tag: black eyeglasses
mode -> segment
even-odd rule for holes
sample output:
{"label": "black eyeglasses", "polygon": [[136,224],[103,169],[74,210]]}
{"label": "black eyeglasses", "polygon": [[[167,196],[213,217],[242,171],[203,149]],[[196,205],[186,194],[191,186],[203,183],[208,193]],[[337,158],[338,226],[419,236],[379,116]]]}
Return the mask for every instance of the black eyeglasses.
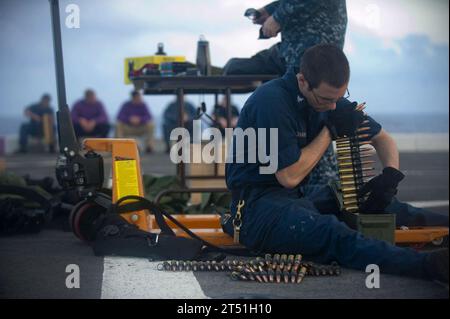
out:
{"label": "black eyeglasses", "polygon": [[314,93],[314,89],[311,89],[311,91],[314,97],[319,104],[332,104],[336,103],[339,99],[343,98],[347,99],[350,97],[350,93],[347,87],[346,91],[346,95],[338,99],[334,100],[335,99],[330,99],[319,96],[318,96]]}

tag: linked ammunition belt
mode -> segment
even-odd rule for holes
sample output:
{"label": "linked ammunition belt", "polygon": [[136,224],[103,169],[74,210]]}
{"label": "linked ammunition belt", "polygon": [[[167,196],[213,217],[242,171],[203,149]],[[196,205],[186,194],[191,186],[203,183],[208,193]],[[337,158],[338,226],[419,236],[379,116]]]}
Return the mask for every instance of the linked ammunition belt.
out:
{"label": "linked ammunition belt", "polygon": [[373,169],[375,168],[371,165],[376,162],[370,159],[372,156],[371,143],[368,139],[370,135],[365,133],[370,129],[367,125],[369,121],[365,120],[354,136],[340,138],[336,140],[336,155],[338,163],[340,184],[342,193],[343,204],[343,208],[349,212],[357,213],[365,199],[358,194],[362,186],[366,183],[368,179],[374,176]]}
{"label": "linked ammunition belt", "polygon": [[340,266],[336,263],[329,265],[321,265],[310,262],[302,261],[302,255],[298,254],[297,255],[277,254],[266,254],[264,259],[260,257],[250,260],[230,260],[218,262],[216,261],[165,261],[157,266],[157,270],[172,271],[217,271],[215,272],[226,271],[231,272],[230,276],[233,280],[248,281],[252,281],[262,283],[301,283],[305,276],[337,276],[341,274]]}

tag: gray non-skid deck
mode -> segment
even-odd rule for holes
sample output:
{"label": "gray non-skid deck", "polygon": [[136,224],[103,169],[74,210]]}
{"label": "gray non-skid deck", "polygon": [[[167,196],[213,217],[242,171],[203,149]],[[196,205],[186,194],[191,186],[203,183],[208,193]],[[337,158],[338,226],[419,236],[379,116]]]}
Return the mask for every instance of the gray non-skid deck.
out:
{"label": "gray non-skid deck", "polygon": [[[54,230],[46,230],[37,235],[23,235],[0,239],[0,298],[97,298],[101,297],[103,267],[103,258],[94,256],[90,247],[78,241],[71,233]],[[231,281],[225,273],[195,273],[196,278],[205,295],[212,298],[429,298],[449,298],[448,289],[436,283],[396,276],[381,275],[381,289],[366,289],[365,284],[366,273],[344,269],[340,277],[324,278],[307,277],[301,285],[285,284],[260,284]],[[411,154],[403,153],[401,157],[403,170],[407,176],[400,188],[399,198],[406,201],[448,201],[448,153],[421,153]],[[7,161],[8,169],[22,175],[27,173],[34,177],[40,177],[52,175],[55,156],[41,155],[31,156],[8,156]],[[142,157],[143,173],[175,174],[175,167],[168,159],[166,154],[157,154]],[[73,263],[78,264],[82,270],[80,289],[67,289],[65,285],[65,266]],[[443,206],[430,209],[448,215],[448,203]]]}

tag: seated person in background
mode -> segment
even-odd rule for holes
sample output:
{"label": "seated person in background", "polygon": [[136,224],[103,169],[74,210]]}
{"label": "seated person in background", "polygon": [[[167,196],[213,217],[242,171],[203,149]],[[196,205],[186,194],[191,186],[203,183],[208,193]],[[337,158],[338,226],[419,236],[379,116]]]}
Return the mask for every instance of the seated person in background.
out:
{"label": "seated person in background", "polygon": [[97,100],[95,92],[91,89],[85,90],[85,98],[76,102],[73,107],[71,113],[74,128],[77,138],[88,137],[98,137],[103,138],[107,137],[110,127],[108,123],[108,118],[103,105],[100,101]]}
{"label": "seated person in background", "polygon": [[133,91],[131,94],[131,100],[123,104],[117,117],[116,132],[116,137],[120,138],[133,137],[145,137],[146,152],[149,153],[153,152],[153,142],[154,124],[152,120],[152,116],[147,106],[143,101],[141,95],[138,91]]}
{"label": "seated person in background", "polygon": [[[171,131],[179,126],[178,107],[177,101],[172,101],[166,108],[163,114],[163,123],[162,127],[163,131],[164,139],[166,146],[166,152],[169,153],[170,151],[170,135]],[[189,102],[185,101],[184,104],[183,125],[189,132],[192,137],[193,129],[192,121],[195,117],[197,112],[195,107]]]}
{"label": "seated person in background", "polygon": [[[214,111],[213,109],[212,117],[217,123],[218,127],[223,135],[225,135],[225,128],[228,127],[227,118],[226,97],[223,97],[219,104],[214,105]],[[231,114],[231,121],[230,126],[231,128],[235,128],[237,124],[239,116],[239,109],[234,105],[230,102]]]}
{"label": "seated person in background", "polygon": [[[23,123],[20,128],[19,137],[19,153],[27,153],[28,137],[31,136],[39,138],[44,137],[44,130],[43,123],[44,115],[49,114],[51,117],[51,124],[53,129],[53,119],[54,117],[53,110],[50,105],[51,96],[47,94],[44,94],[39,102],[30,106],[26,108],[24,113],[26,117],[31,120],[27,123]],[[50,152],[54,152],[54,139],[52,135],[50,139],[49,150]],[[51,130],[51,134],[53,134],[53,130]]]}

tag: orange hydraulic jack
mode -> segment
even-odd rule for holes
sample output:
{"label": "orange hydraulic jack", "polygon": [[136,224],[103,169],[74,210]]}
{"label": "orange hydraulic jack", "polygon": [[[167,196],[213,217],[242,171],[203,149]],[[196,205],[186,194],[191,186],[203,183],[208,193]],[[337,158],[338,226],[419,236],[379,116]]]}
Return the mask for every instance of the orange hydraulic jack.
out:
{"label": "orange hydraulic jack", "polygon": [[436,246],[440,246],[443,245],[446,239],[448,240],[449,231],[449,227],[416,227],[412,228],[403,228],[395,230],[395,244],[404,244],[421,246],[425,244],[430,243]]}
{"label": "orange hydraulic jack", "polygon": [[[89,138],[84,140],[83,146],[85,150],[99,152],[107,152],[111,153],[112,159],[112,199],[113,203],[117,202],[122,197],[130,195],[144,196],[144,192],[140,168],[140,159],[136,141],[133,139],[121,139],[99,138]],[[127,213],[122,216],[129,222],[136,225],[141,229],[146,231],[151,230],[147,211],[141,211]]]}
{"label": "orange hydraulic jack", "polygon": [[[88,151],[103,152],[107,152],[111,153],[112,159],[112,199],[113,203],[117,202],[120,198],[130,195],[144,196],[144,192],[140,167],[140,160],[137,145],[135,139],[120,139],[90,138],[84,140],[84,149]],[[203,239],[217,246],[236,246],[231,237],[223,232],[220,223],[220,216],[212,214],[205,215],[201,214],[195,215],[188,215],[180,214],[172,216]],[[159,229],[153,215],[145,211],[140,211],[123,214],[123,217],[129,222],[146,231],[158,231]],[[190,236],[170,221],[166,220],[169,226],[174,229],[175,235],[186,237]]]}

